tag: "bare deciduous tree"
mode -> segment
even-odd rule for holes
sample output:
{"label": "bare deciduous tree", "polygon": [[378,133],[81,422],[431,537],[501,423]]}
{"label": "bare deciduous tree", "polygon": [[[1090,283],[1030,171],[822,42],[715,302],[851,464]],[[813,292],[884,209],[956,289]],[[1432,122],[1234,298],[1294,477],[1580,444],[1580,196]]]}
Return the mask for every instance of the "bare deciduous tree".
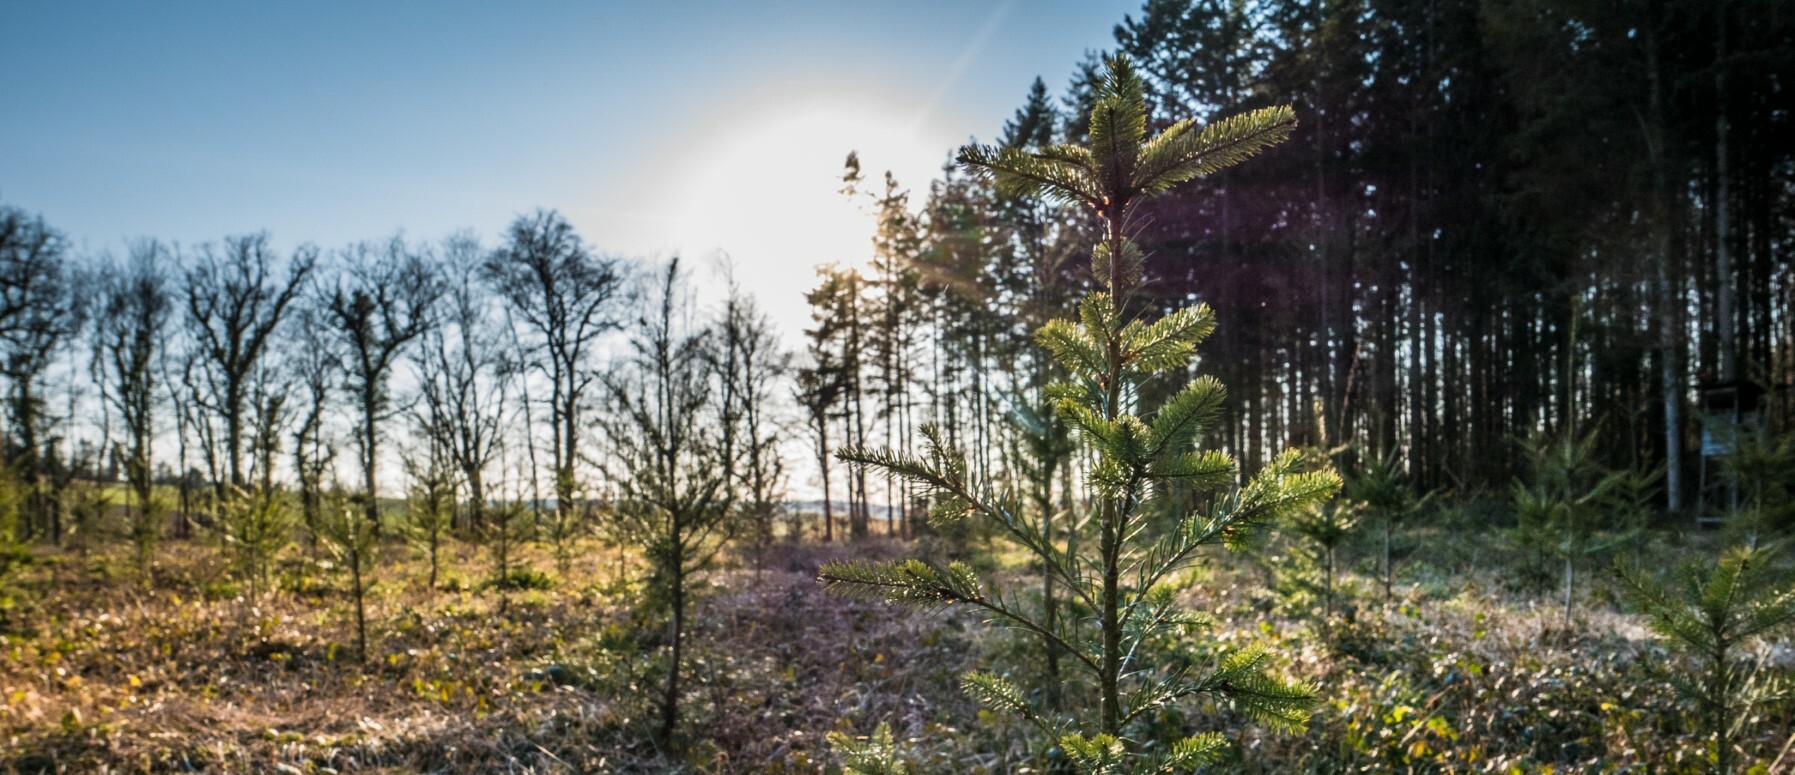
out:
{"label": "bare deciduous tree", "polygon": [[132,247],[127,266],[105,268],[100,282],[100,314],[96,320],[94,357],[101,379],[101,396],[119,412],[126,439],[116,444],[114,454],[121,461],[135,504],[131,530],[141,574],[148,580],[153,549],[158,538],[162,513],[154,498],[152,444],[155,433],[155,410],[160,402],[154,365],[165,343],[165,331],[175,303],[167,283],[167,250],[155,241],[144,241]]}
{"label": "bare deciduous tree", "polygon": [[298,483],[302,518],[314,541],[321,530],[325,475],[335,461],[335,449],[325,435],[331,397],[342,381],[342,363],[335,349],[335,342],[326,330],[322,309],[314,304],[300,308],[297,345],[291,353],[289,367],[302,398],[293,435],[295,477]]}
{"label": "bare deciduous tree", "polygon": [[553,524],[564,528],[576,520],[577,466],[580,459],[581,400],[597,375],[587,366],[600,336],[619,327],[613,301],[621,294],[623,278],[619,260],[590,253],[571,226],[555,211],[539,211],[516,219],[509,229],[507,243],[488,257],[483,272],[508,307],[510,313],[530,335],[525,344],[535,357],[528,365],[549,378],[556,507]]}
{"label": "bare deciduous tree", "polygon": [[327,325],[339,342],[347,388],[353,399],[356,416],[354,438],[362,473],[363,513],[377,536],[379,532],[377,492],[380,426],[394,411],[389,384],[392,368],[405,350],[432,326],[434,308],[444,289],[428,252],[408,246],[399,235],[387,241],[360,243],[347,249],[343,258],[346,267],[322,301]]}
{"label": "bare deciduous tree", "polygon": [[481,265],[480,246],[470,237],[459,234],[443,242],[443,263],[448,282],[439,324],[424,335],[424,343],[416,357],[421,402],[420,431],[444,448],[467,490],[469,507],[462,527],[475,530],[484,520],[488,496],[486,472],[499,453],[510,373],[516,368],[515,359],[506,357],[504,335],[491,318],[489,303],[477,275]]}
{"label": "bare deciduous tree", "polygon": [[46,438],[45,400],[39,393],[41,379],[61,346],[78,333],[84,320],[84,296],[77,292],[75,275],[65,270],[66,238],[38,217],[32,217],[14,208],[0,208],[0,366],[11,385],[7,402],[14,435],[7,456],[25,487],[24,510],[29,531],[60,542],[63,530],[60,510],[50,492],[48,464],[56,458],[49,452],[55,441]]}
{"label": "bare deciduous tree", "polygon": [[719,322],[720,376],[725,414],[725,452],[736,461],[746,518],[753,534],[756,570],[761,567],[763,551],[772,538],[773,530],[783,500],[786,471],[780,449],[776,402],[779,388],[790,371],[791,355],[780,349],[778,337],[768,316],[733,282]]}
{"label": "bare deciduous tree", "polygon": [[242,488],[249,484],[244,464],[245,436],[253,432],[247,413],[251,411],[257,371],[272,346],[272,340],[317,265],[319,250],[307,244],[296,249],[281,270],[265,233],[225,238],[221,247],[203,246],[186,274],[186,318],[196,360],[194,396],[223,426],[212,433],[222,449],[208,450],[223,470],[215,472],[215,482],[219,499],[224,498],[226,484]]}

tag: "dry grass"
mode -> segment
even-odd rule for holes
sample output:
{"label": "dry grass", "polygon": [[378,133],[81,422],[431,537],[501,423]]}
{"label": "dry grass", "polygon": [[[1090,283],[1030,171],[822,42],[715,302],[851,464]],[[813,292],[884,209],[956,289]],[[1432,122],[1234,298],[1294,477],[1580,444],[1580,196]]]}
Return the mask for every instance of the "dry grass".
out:
{"label": "dry grass", "polygon": [[[349,615],[339,590],[318,587],[329,577],[301,562],[281,590],[258,601],[207,597],[207,588],[229,590],[211,548],[179,546],[163,550],[152,590],[136,582],[123,549],[82,555],[47,552],[12,583],[19,599],[35,602],[12,615],[1,661],[0,770],[23,772],[171,771],[280,772],[662,772],[688,761],[706,772],[813,771],[825,731],[856,728],[859,719],[892,719],[920,734],[938,700],[924,697],[936,683],[950,688],[968,650],[945,630],[963,628],[954,620],[925,620],[820,594],[813,579],[821,558],[840,549],[786,547],[769,554],[764,572],[738,567],[715,572],[699,605],[699,648],[688,667],[694,678],[686,703],[688,742],[683,758],[670,760],[648,744],[649,694],[659,676],[655,629],[644,627],[622,600],[634,594],[616,582],[616,554],[596,547],[549,591],[431,591],[423,588],[416,566],[391,562],[406,550],[390,546],[370,602],[370,652],[365,663],[356,662]],[[463,546],[453,572],[460,577],[483,576],[483,564]],[[547,555],[530,558],[538,568],[553,567]]]}
{"label": "dry grass", "polygon": [[[123,545],[82,554],[49,551],[8,582],[17,605],[5,614],[0,673],[0,772],[614,772],[819,773],[832,771],[823,736],[832,729],[861,734],[890,721],[919,772],[1015,772],[1032,762],[1022,726],[978,711],[957,691],[958,677],[974,666],[1034,670],[1032,642],[961,615],[925,615],[825,596],[813,581],[820,562],[848,548],[778,545],[757,572],[739,559],[711,574],[701,597],[681,751],[656,751],[648,741],[663,662],[659,629],[636,612],[628,558],[594,544],[551,590],[424,590],[420,566],[390,545],[371,599],[371,654],[357,662],[341,582],[296,547],[288,552],[278,591],[250,602],[226,579],[214,548],[176,543],[160,553],[154,587],[138,583]],[[1191,578],[1190,604],[1219,614],[1216,644],[1268,643],[1287,657],[1283,669],[1317,683],[1322,700],[1307,735],[1272,734],[1220,707],[1198,703],[1152,719],[1152,734],[1214,728],[1237,730],[1241,745],[1225,772],[1324,772],[1697,771],[1703,752],[1669,680],[1680,668],[1632,617],[1616,611],[1598,582],[1581,604],[1577,627],[1564,631],[1549,591],[1516,588],[1504,559],[1484,555],[1463,568],[1411,559],[1396,601],[1383,606],[1366,574],[1345,575],[1346,614],[1326,624],[1265,590],[1265,566],[1233,557]],[[1766,709],[1743,744],[1750,759],[1768,765],[1795,727],[1786,703]],[[454,587],[488,575],[481,556],[459,545],[448,569]],[[851,549],[860,555],[899,557],[915,547],[877,542]],[[994,576],[1024,583],[1018,556],[1000,553]],[[527,558],[537,568],[553,568],[543,552]]]}

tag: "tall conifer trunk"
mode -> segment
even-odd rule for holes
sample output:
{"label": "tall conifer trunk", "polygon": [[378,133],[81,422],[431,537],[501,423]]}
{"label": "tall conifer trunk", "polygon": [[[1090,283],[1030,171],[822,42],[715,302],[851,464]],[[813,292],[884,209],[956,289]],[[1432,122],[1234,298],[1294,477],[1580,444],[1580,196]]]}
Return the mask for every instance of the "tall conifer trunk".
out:
{"label": "tall conifer trunk", "polygon": [[1729,140],[1730,128],[1727,113],[1726,72],[1726,46],[1727,20],[1725,0],[1717,0],[1715,5],[1716,43],[1714,82],[1716,97],[1715,129],[1716,135],[1715,158],[1716,191],[1715,196],[1716,262],[1716,322],[1722,382],[1730,384],[1739,379],[1737,360],[1734,273],[1731,250],[1732,245],[1730,177],[1729,170]]}
{"label": "tall conifer trunk", "polygon": [[1663,428],[1666,462],[1666,507],[1671,513],[1681,512],[1683,488],[1682,443],[1683,364],[1681,346],[1680,286],[1672,269],[1672,237],[1670,229],[1670,192],[1665,169],[1663,86],[1656,32],[1647,24],[1645,34],[1650,122],[1644,129],[1653,188],[1652,207],[1656,214],[1651,227],[1657,286],[1659,366],[1660,388],[1664,422]]}

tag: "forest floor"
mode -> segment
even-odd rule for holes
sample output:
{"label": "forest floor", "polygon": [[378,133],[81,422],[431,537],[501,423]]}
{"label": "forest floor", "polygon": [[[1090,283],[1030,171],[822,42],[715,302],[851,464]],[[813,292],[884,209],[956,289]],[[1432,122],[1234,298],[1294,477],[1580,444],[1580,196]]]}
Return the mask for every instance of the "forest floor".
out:
{"label": "forest floor", "polygon": [[[1039,772],[1026,725],[981,711],[958,691],[959,677],[974,668],[1038,675],[1035,642],[962,613],[924,613],[828,596],[815,583],[819,563],[830,557],[903,557],[918,550],[909,543],[877,541],[857,546],[775,545],[756,569],[748,556],[735,556],[708,576],[698,606],[678,753],[656,751],[650,742],[665,665],[660,628],[640,619],[617,552],[595,544],[547,589],[501,591],[470,586],[486,562],[470,545],[455,548],[441,589],[428,590],[421,565],[403,546],[390,545],[369,602],[369,654],[357,661],[351,611],[337,575],[296,547],[282,564],[276,589],[253,600],[227,576],[214,548],[174,542],[159,552],[154,586],[143,586],[123,545],[84,552],[45,549],[8,580],[0,645],[0,772],[612,772],[821,773],[838,771],[824,738],[832,730],[860,736],[889,721],[916,773]],[[1670,681],[1683,669],[1597,582],[1579,596],[1574,625],[1565,629],[1551,587],[1520,582],[1494,542],[1418,533],[1409,537],[1394,599],[1384,602],[1370,560],[1347,565],[1332,618],[1317,615],[1320,597],[1291,592],[1285,555],[1232,557],[1189,575],[1188,603],[1221,621],[1204,648],[1261,644],[1280,654],[1282,671],[1315,684],[1320,699],[1307,733],[1269,732],[1215,705],[1196,704],[1147,721],[1155,733],[1223,728],[1239,743],[1221,772],[1483,772],[1700,771],[1707,753]],[[1748,760],[1777,771],[1787,763],[1795,713],[1786,701],[1754,716],[1741,747]],[[996,578],[1026,584],[1026,569],[987,559]],[[554,568],[547,554],[530,558],[540,569]]]}

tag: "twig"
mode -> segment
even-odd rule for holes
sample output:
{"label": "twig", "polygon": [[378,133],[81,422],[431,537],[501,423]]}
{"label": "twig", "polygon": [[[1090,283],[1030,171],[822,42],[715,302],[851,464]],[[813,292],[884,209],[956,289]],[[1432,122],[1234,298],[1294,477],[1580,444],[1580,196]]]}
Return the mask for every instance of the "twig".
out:
{"label": "twig", "polygon": [[1768,771],[1771,775],[1775,775],[1786,771],[1784,763],[1785,759],[1795,745],[1795,734],[1792,734],[1783,746],[1775,760],[1768,766]]}

